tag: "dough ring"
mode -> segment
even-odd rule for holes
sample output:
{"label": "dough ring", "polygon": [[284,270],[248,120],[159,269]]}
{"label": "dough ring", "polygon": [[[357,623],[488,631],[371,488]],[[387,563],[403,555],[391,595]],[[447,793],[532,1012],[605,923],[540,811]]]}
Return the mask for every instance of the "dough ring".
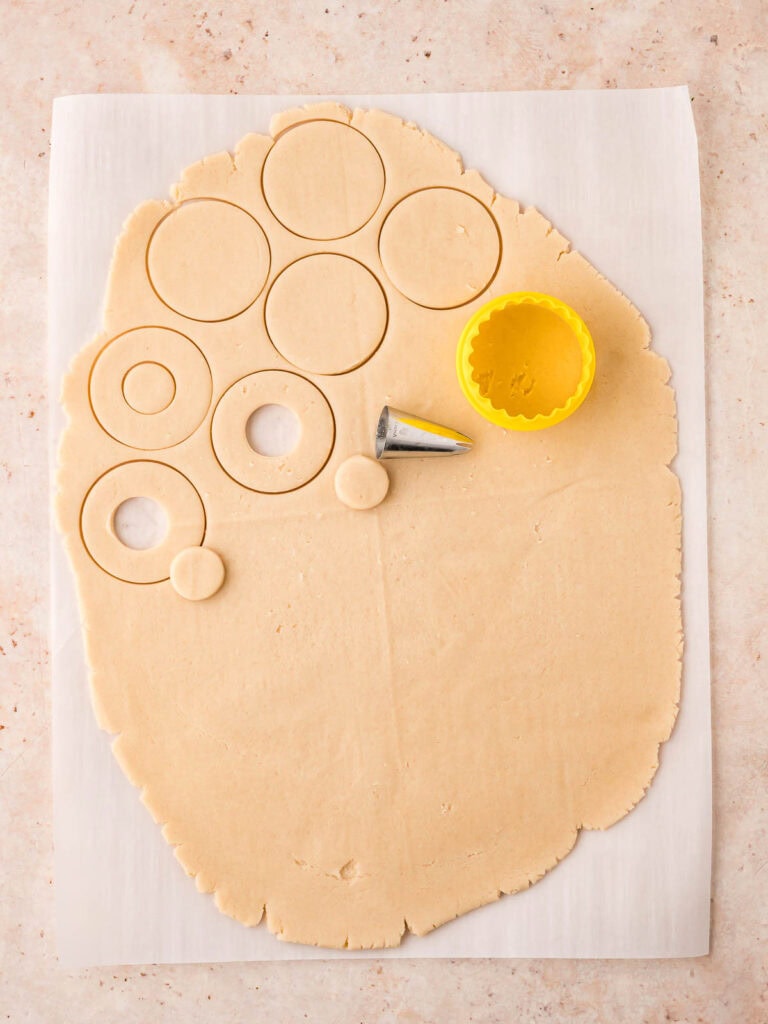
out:
{"label": "dough ring", "polygon": [[[214,412],[212,424],[212,442],[216,456],[224,470],[236,481],[251,490],[272,494],[295,490],[312,480],[322,469],[328,460],[334,444],[335,428],[333,415],[326,399],[316,386],[297,374],[280,371],[264,371],[247,376],[234,383],[221,398]],[[294,412],[300,422],[300,438],[294,450],[280,456],[267,456],[254,451],[248,440],[246,430],[248,419],[260,407],[272,404],[286,406]]]}
{"label": "dough ring", "polygon": [[[134,461],[117,466],[100,477],[89,491],[83,505],[81,519],[83,542],[94,561],[107,573],[125,582],[143,584],[157,583],[169,578],[171,563],[176,554],[186,548],[199,545],[204,537],[206,521],[202,500],[192,484],[178,471],[164,464],[150,461]],[[151,498],[164,508],[169,524],[165,538],[157,546],[147,549],[134,549],[123,544],[115,532],[113,522],[115,511],[124,501],[137,497]]]}
{"label": "dough ring", "polygon": [[94,414],[104,430],[117,440],[131,447],[146,450],[158,450],[176,445],[193,433],[204,419],[210,405],[212,386],[210,369],[204,355],[191,339],[174,330],[158,327],[141,327],[127,331],[108,342],[95,361],[89,383],[89,393]]}

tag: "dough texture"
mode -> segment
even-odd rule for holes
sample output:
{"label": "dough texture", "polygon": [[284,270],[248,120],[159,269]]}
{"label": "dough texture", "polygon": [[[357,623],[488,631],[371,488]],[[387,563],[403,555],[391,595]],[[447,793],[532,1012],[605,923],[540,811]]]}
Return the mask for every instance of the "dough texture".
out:
{"label": "dough texture", "polygon": [[[498,194],[439,140],[384,112],[320,104],[276,116],[269,135],[245,136],[233,153],[213,154],[184,171],[169,201],[145,201],[128,218],[114,250],[101,334],[78,353],[65,380],[63,400],[69,419],[58,458],[57,516],[77,581],[94,707],[100,726],[115,736],[113,751],[188,874],[222,911],[247,925],[265,924],[282,939],[331,947],[388,947],[537,881],[571,851],[581,828],[605,829],[630,811],[648,788],[676,717],[680,682],[680,490],[670,465],[676,451],[675,403],[666,362],[651,351],[649,329],[635,308],[536,211]],[[597,373],[591,393],[574,417],[538,434],[505,432],[473,412],[455,379],[455,348],[463,325],[481,302],[519,289],[559,296],[584,318],[596,343]],[[365,513],[340,502],[336,483],[372,449],[375,424],[384,403],[413,411],[473,437],[474,451],[458,458],[392,461],[387,498]],[[145,551],[125,547],[114,532],[114,511],[125,499],[144,496],[162,504],[170,524],[162,543]],[[281,457],[258,454],[247,441],[246,422],[267,403],[288,406],[302,424],[296,448]]]}
{"label": "dough texture", "polygon": [[441,186],[420,190],[406,197],[392,209],[383,224],[380,239],[380,255],[383,266],[392,283],[409,299],[426,307],[445,309],[465,304],[484,291],[496,272],[500,255],[500,241],[497,227],[489,210],[475,198],[459,189]]}
{"label": "dough texture", "polygon": [[150,282],[163,303],[186,318],[204,321],[219,321],[238,315],[255,301],[266,281],[270,263],[269,245],[261,227],[243,208],[227,202],[202,198],[178,205],[156,227],[147,247],[146,266]]}
{"label": "dough texture", "polygon": [[335,474],[335,489],[339,500],[352,509],[363,510],[373,509],[383,501],[389,489],[389,478],[385,467],[380,462],[361,454],[351,456],[340,465]]}
{"label": "dough texture", "polygon": [[388,314],[385,293],[376,278],[363,264],[344,256],[322,253],[301,258],[286,268],[272,285],[266,302],[265,315],[267,330],[278,351],[299,370],[325,375],[343,373],[358,367],[374,353],[385,334]]}
{"label": "dough texture", "polygon": [[216,594],[223,584],[225,577],[225,569],[220,556],[209,548],[197,546],[184,549],[175,556],[170,566],[170,578],[174,589],[180,596],[192,601],[204,600]]}

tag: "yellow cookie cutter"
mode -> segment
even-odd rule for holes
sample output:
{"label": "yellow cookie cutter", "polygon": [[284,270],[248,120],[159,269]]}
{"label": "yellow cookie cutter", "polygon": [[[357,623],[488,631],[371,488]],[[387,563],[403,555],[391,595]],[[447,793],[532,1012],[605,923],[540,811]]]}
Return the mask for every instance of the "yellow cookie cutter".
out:
{"label": "yellow cookie cutter", "polygon": [[[525,431],[537,430],[557,424],[572,414],[584,401],[593,383],[595,371],[595,352],[593,340],[585,323],[571,307],[557,298],[537,292],[522,291],[504,295],[490,301],[478,309],[464,327],[457,347],[457,372],[460,385],[470,404],[489,421],[506,429]],[[576,386],[561,395],[556,405],[537,413],[513,413],[492,403],[486,388],[472,375],[478,370],[470,361],[483,326],[487,324],[486,332],[492,328],[495,315],[511,308],[526,306],[536,307],[550,311],[567,325],[578,348],[581,359],[581,372]],[[554,373],[556,367],[549,352],[549,366]],[[493,366],[489,363],[484,372],[492,374]]]}

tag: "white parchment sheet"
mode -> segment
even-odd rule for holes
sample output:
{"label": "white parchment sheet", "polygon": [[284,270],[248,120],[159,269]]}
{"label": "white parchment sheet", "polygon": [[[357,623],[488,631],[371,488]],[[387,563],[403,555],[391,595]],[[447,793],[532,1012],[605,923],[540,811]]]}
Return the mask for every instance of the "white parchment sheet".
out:
{"label": "white parchment sheet", "polygon": [[[398,949],[370,954],[330,951],[281,943],[262,926],[250,930],[217,912],[211,897],[198,894],[110,754],[110,737],[98,729],[92,714],[73,582],[58,536],[52,541],[52,608],[55,870],[59,954],[64,965],[374,956],[405,957],[549,956],[554,957],[662,957],[703,955],[708,951],[711,829],[711,771],[702,263],[697,149],[688,91],[682,88],[634,91],[351,96],[335,97],[351,106],[374,106],[414,121],[453,147],[499,191],[540,209],[585,256],[632,300],[651,324],[654,347],[671,362],[679,410],[680,448],[675,466],[683,486],[684,681],[680,716],[649,794],[631,814],[606,832],[583,832],[572,854],[532,889],[470,913],[422,938],[408,937]],[[58,396],[62,375],[72,355],[100,329],[101,307],[112,248],[127,215],[142,199],[164,198],[184,167],[209,153],[230,149],[248,132],[266,132],[273,112],[326,97],[124,96],[69,97],[55,101],[50,188],[49,310],[51,395]],[[52,459],[64,417],[53,409]]]}

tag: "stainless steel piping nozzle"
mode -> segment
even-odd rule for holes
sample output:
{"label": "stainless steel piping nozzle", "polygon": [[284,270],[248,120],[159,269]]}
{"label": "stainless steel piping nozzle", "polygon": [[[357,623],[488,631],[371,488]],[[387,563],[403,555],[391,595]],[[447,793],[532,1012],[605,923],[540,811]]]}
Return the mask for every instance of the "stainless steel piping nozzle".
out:
{"label": "stainless steel piping nozzle", "polygon": [[386,405],[382,410],[377,425],[375,446],[377,459],[443,456],[458,454],[470,451],[474,442],[468,437],[447,427]]}

